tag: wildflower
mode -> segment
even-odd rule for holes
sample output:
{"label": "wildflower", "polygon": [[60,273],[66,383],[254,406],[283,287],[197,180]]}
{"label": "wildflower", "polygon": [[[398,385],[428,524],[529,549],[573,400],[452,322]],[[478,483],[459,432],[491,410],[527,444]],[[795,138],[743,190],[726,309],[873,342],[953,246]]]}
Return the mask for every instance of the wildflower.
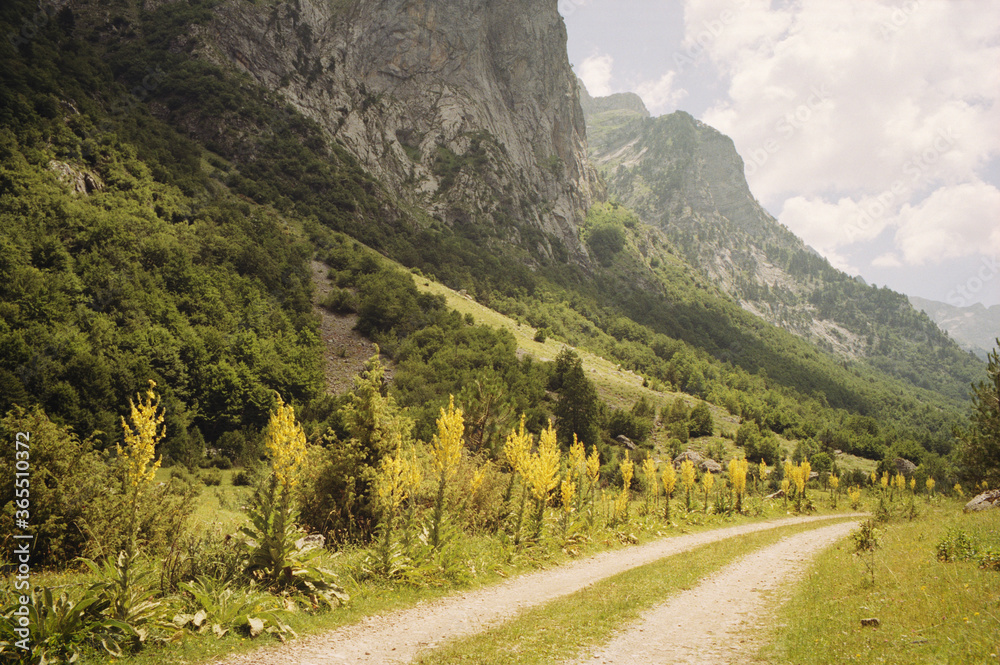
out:
{"label": "wildflower", "polygon": [[482,485],[485,479],[485,468],[478,468],[474,470],[470,485],[470,494],[475,495]]}
{"label": "wildflower", "polygon": [[702,475],[702,484],[705,497],[705,512],[708,513],[709,503],[709,495],[714,484],[714,474],[707,471]]}
{"label": "wildflower", "polygon": [[685,489],[686,497],[687,510],[690,511],[691,505],[691,493],[695,484],[696,474],[693,461],[689,459],[685,459],[681,465],[681,480]]}
{"label": "wildflower", "polygon": [[568,479],[562,481],[560,489],[562,506],[564,511],[569,514],[573,509],[573,499],[576,492],[576,485],[577,484]]}
{"label": "wildflower", "polygon": [[676,486],[676,472],[672,463],[668,462],[663,471],[661,477],[666,497],[665,518],[668,522],[670,519],[670,504],[672,496]]}
{"label": "wildflower", "polygon": [[539,503],[547,500],[550,492],[557,486],[557,474],[559,467],[560,454],[556,441],[556,434],[551,424],[539,436],[538,452],[529,455],[524,475],[534,497]]}
{"label": "wildflower", "polygon": [[746,477],[748,470],[748,462],[745,458],[741,459],[732,458],[729,463],[728,468],[729,481],[736,496],[736,508],[737,512],[742,512],[742,496],[746,488]]}
{"label": "wildflower", "polygon": [[433,466],[439,477],[445,482],[453,476],[457,469],[460,460],[463,443],[464,422],[462,410],[454,408],[454,397],[450,396],[449,405],[447,411],[442,408],[437,422],[438,434],[434,436],[432,444]]}
{"label": "wildflower", "polygon": [[953,489],[956,494],[960,497],[965,497],[964,492],[960,484],[956,483]]}
{"label": "wildflower", "polygon": [[936,482],[933,477],[928,477],[925,484],[927,489],[929,493],[933,494],[934,489]]}
{"label": "wildflower", "polygon": [[280,396],[277,396],[278,405],[276,411],[271,414],[265,438],[265,448],[270,458],[276,479],[285,491],[292,489],[298,483],[298,474],[305,461],[306,451],[306,439],[301,426],[296,422],[293,407],[285,404]]}
{"label": "wildflower", "polygon": [[569,450],[569,466],[571,474],[577,474],[581,475],[585,473],[587,464],[586,455],[583,442],[578,440],[577,436],[574,432],[573,437],[573,442]]}
{"label": "wildflower", "polygon": [[157,413],[159,406],[159,400],[153,389],[157,386],[153,380],[149,380],[149,387],[144,398],[137,405],[130,400],[132,428],[123,417],[122,420],[125,446],[124,450],[116,443],[116,450],[124,465],[126,486],[136,493],[153,480],[156,469],[160,467],[161,460],[150,463],[155,453],[155,446],[165,435],[165,428],[160,428],[164,419],[163,412]]}
{"label": "wildflower", "polygon": [[596,483],[599,479],[600,467],[600,463],[599,454],[595,446],[592,446],[592,450],[590,455],[587,459],[586,469],[588,477],[592,483]]}
{"label": "wildflower", "polygon": [[525,431],[525,416],[522,414],[518,431],[511,431],[505,442],[504,449],[505,455],[513,470],[523,476],[532,439],[531,435]]}

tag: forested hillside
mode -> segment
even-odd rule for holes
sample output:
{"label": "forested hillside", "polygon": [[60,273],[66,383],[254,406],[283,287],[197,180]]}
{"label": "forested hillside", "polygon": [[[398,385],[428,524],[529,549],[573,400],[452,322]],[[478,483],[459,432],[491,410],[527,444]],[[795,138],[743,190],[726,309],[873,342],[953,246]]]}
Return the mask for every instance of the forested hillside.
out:
{"label": "forested hillside", "polygon": [[[687,261],[698,253],[622,206],[598,203],[577,227],[583,255],[509,208],[511,229],[476,224],[478,205],[438,219],[361,168],[357,157],[283,97],[213,56],[204,28],[218,17],[208,1],[148,7],[122,0],[106,7],[75,1],[38,19],[30,2],[8,3],[2,10],[3,29],[16,37],[3,43],[2,132],[2,353],[0,410],[37,404],[84,435],[99,430],[106,446],[115,440],[116,415],[149,378],[155,378],[169,407],[168,450],[174,459],[199,459],[207,448],[235,451],[261,429],[276,393],[310,408],[318,435],[337,409],[322,395],[316,323],[311,313],[308,262],[315,255],[331,264],[352,308],[363,314],[362,332],[374,338],[398,365],[394,389],[402,404],[419,412],[424,433],[449,393],[469,393],[471,385],[489,385],[514,410],[531,412],[536,428],[556,412],[554,368],[526,365],[506,343],[415,296],[406,276],[383,274],[358,242],[568,342],[603,354],[657,384],[705,398],[771,431],[879,458],[894,446],[914,457],[951,450],[951,427],[963,418],[965,396],[951,370],[951,347],[919,366],[910,350],[893,356],[892,333],[913,323],[904,317],[875,335],[889,352],[863,362],[836,357],[745,311]],[[462,154],[440,150],[432,161],[442,188],[457,179],[490,179],[494,138],[481,134]],[[467,372],[449,373],[438,354],[450,343],[467,350]],[[816,291],[817,309],[838,298],[859,299],[840,282]],[[607,435],[610,415],[595,416]],[[776,251],[774,262],[801,260]],[[504,356],[480,359],[487,348]],[[373,96],[367,113],[383,102]]]}

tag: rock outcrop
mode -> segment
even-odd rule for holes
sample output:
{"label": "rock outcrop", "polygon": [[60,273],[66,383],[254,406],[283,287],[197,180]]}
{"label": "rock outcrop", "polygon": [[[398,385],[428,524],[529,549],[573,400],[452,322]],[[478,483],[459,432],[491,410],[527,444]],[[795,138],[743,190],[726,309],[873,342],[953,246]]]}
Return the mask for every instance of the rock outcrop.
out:
{"label": "rock outcrop", "polygon": [[976,512],[996,508],[1000,508],[1000,489],[985,491],[978,495],[968,502],[964,508],[964,512]]}
{"label": "rock outcrop", "polygon": [[554,1],[420,0],[339,1],[291,0],[277,3],[227,2],[220,6],[206,40],[215,47],[210,56],[223,59],[284,96],[296,109],[322,126],[330,136],[354,154],[371,173],[388,186],[393,195],[448,224],[492,226],[491,237],[523,244],[541,256],[560,255],[586,263],[589,257],[576,229],[600,185],[587,159],[586,132],[577,85],[566,56],[566,31]]}

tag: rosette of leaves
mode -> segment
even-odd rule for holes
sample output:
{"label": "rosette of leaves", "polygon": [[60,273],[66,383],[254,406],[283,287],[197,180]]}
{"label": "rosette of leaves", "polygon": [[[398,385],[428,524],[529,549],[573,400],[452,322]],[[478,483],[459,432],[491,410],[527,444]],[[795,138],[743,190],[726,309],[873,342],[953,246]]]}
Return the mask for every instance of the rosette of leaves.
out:
{"label": "rosette of leaves", "polygon": [[272,634],[284,641],[286,634],[298,635],[282,620],[290,611],[282,599],[253,587],[238,587],[230,581],[222,581],[200,575],[192,582],[180,584],[180,588],[188,594],[190,612],[175,615],[172,622],[177,628],[190,630],[200,633],[212,632],[217,638],[221,638],[233,629],[254,638],[264,633]]}
{"label": "rosette of leaves", "polygon": [[318,565],[317,560],[323,549],[307,541],[305,532],[294,522],[294,513],[276,508],[276,483],[272,482],[255,494],[247,510],[250,523],[239,530],[247,537],[246,544],[250,549],[246,562],[245,570],[250,577],[267,588],[278,590],[295,590],[307,596],[316,604],[325,603],[332,608],[350,598],[342,587],[334,583],[334,573]]}
{"label": "rosette of leaves", "polygon": [[22,660],[26,654],[16,643],[22,638],[13,631],[19,620],[13,613],[22,606],[14,601],[0,610],[0,662],[20,662],[34,664],[77,662],[84,644],[100,645],[110,654],[121,657],[123,645],[133,640],[134,632],[128,624],[108,617],[94,614],[91,610],[99,600],[98,596],[89,590],[85,591],[82,597],[73,600],[65,591],[56,596],[50,588],[36,587],[32,592],[27,616],[31,649],[26,660]]}

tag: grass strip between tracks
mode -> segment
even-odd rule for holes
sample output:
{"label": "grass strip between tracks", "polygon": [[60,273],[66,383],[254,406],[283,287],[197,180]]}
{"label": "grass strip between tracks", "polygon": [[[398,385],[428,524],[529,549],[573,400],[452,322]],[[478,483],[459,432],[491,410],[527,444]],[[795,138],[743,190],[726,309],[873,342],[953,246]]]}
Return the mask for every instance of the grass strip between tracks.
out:
{"label": "grass strip between tracks", "polygon": [[663,602],[672,594],[691,588],[702,579],[741,557],[790,535],[856,518],[845,518],[788,526],[734,537],[702,546],[610,577],[571,595],[525,612],[512,620],[481,633],[447,643],[437,649],[420,654],[414,662],[426,665],[473,662],[481,665],[546,664],[579,657],[586,648],[605,643],[612,633],[638,618],[647,610]]}

